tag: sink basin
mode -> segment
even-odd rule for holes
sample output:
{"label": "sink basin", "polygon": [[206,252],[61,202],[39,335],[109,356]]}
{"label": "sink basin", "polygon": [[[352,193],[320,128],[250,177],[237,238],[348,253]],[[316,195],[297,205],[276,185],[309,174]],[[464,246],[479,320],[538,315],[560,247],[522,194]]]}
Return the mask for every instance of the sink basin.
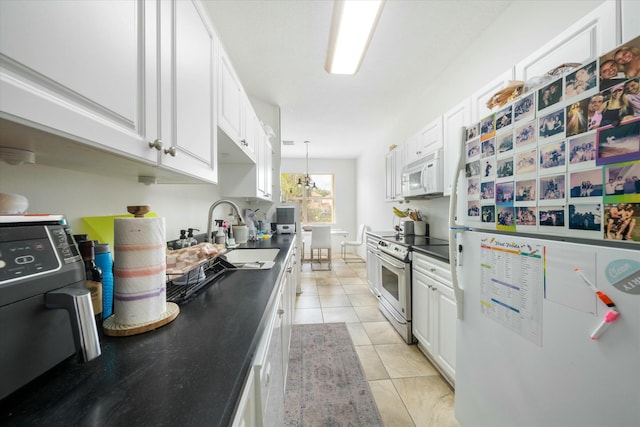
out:
{"label": "sink basin", "polygon": [[264,249],[236,249],[223,254],[227,261],[241,268],[267,269],[273,267],[274,261],[278,254],[280,249],[276,248],[266,248]]}

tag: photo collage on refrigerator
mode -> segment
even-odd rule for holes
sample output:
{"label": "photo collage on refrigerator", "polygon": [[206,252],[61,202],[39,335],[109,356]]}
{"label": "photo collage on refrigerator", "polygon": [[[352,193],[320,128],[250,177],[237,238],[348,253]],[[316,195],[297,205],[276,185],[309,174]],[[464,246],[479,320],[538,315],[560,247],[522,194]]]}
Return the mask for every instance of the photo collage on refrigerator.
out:
{"label": "photo collage on refrigerator", "polygon": [[465,172],[467,183],[467,218],[485,228],[521,232],[539,231],[544,233],[596,239],[623,240],[640,244],[640,36],[599,57],[573,67],[561,76],[546,76],[543,84],[519,97],[466,129]]}

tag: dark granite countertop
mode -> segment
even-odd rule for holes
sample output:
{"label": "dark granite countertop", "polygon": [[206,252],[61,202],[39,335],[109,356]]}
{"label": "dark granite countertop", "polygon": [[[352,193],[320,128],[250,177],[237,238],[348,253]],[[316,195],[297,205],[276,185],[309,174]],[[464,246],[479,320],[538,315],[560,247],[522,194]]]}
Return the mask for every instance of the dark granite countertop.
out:
{"label": "dark granite countertop", "polygon": [[449,263],[449,242],[446,240],[424,236],[408,235],[400,235],[394,231],[367,231],[367,234],[385,240],[401,244],[409,247],[413,250],[436,258],[444,262]]}
{"label": "dark granite countertop", "polygon": [[275,236],[271,239],[240,246],[265,248],[276,247],[281,249],[271,270],[236,270],[226,272],[190,302],[180,307],[180,314],[173,322],[156,330],[129,337],[112,337],[100,335],[102,356],[86,364],[79,364],[71,357],[31,383],[0,401],[0,425],[31,426],[129,426],[133,425],[148,426],[226,426],[230,423],[260,337],[267,322],[265,310],[275,297],[272,293],[282,270],[294,236]]}

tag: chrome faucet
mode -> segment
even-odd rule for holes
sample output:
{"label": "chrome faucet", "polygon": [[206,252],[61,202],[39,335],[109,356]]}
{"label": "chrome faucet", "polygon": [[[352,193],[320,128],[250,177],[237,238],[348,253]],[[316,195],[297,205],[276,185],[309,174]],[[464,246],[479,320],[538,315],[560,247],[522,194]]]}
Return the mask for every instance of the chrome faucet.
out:
{"label": "chrome faucet", "polygon": [[217,206],[223,204],[227,204],[231,206],[235,211],[235,212],[241,224],[245,223],[240,213],[240,210],[236,203],[232,201],[222,199],[224,200],[219,200],[215,202],[210,206],[208,216],[207,229],[207,233],[205,239],[206,242],[212,242],[211,234],[212,230],[213,212]]}

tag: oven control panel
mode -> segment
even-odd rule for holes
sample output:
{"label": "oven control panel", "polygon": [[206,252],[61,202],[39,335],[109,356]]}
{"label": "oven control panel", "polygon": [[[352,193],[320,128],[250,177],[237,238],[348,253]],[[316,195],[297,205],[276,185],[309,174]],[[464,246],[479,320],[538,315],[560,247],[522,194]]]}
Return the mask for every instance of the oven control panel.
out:
{"label": "oven control panel", "polygon": [[405,262],[410,262],[410,255],[409,248],[405,246],[395,243],[383,240],[380,240],[377,246],[379,250],[396,258]]}

